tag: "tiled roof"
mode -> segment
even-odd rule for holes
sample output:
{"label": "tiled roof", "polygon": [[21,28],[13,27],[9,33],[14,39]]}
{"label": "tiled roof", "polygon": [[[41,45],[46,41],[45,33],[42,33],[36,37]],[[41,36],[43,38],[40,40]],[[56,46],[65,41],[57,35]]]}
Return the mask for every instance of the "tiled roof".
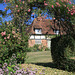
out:
{"label": "tiled roof", "polygon": [[[44,17],[37,17],[39,18],[35,18],[30,27],[29,27],[27,32],[31,34],[35,34],[35,33],[34,29],[37,28],[41,28],[42,32],[42,34],[55,34],[53,30],[57,29],[58,31],[59,29],[59,27],[57,23],[54,24],[54,21],[49,19],[45,19]],[[62,27],[60,27],[61,33],[61,34],[65,33],[64,34],[66,33],[64,32]]]}

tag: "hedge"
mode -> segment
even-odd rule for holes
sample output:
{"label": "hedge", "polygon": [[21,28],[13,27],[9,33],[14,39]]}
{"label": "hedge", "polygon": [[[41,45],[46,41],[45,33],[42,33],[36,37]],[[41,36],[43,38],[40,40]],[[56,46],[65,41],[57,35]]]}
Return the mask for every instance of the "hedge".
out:
{"label": "hedge", "polygon": [[73,59],[69,59],[72,57],[74,57],[75,59],[75,39],[72,37],[68,35],[63,35],[65,36],[56,37],[58,38],[53,38],[51,41],[51,53],[53,61],[57,67],[58,68],[63,69],[69,71],[75,71],[75,60]]}

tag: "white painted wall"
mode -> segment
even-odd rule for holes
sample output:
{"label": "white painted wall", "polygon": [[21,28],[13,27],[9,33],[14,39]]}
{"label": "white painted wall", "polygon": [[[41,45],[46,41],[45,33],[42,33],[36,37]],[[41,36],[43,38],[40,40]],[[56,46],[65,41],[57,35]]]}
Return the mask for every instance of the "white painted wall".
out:
{"label": "white painted wall", "polygon": [[34,39],[34,35],[32,35],[31,34],[30,39]]}
{"label": "white painted wall", "polygon": [[31,34],[30,39],[45,39],[46,38],[45,35],[32,35]]}

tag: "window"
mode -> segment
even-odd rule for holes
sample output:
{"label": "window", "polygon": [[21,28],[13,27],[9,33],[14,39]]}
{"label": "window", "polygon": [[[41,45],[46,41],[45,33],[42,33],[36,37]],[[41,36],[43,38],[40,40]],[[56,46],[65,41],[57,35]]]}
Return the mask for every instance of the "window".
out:
{"label": "window", "polygon": [[41,44],[41,40],[35,40],[35,44]]}
{"label": "window", "polygon": [[35,33],[37,34],[41,34],[41,29],[35,29]]}
{"label": "window", "polygon": [[59,30],[54,30],[54,33],[58,35],[59,34]]}

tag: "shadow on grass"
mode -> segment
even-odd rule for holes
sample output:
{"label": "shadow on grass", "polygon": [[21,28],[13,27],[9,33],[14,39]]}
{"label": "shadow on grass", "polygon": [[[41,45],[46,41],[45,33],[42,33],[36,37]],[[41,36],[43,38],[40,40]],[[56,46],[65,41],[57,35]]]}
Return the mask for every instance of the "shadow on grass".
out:
{"label": "shadow on grass", "polygon": [[31,63],[39,66],[49,67],[53,68],[57,68],[55,64],[52,62],[48,62],[50,63]]}

